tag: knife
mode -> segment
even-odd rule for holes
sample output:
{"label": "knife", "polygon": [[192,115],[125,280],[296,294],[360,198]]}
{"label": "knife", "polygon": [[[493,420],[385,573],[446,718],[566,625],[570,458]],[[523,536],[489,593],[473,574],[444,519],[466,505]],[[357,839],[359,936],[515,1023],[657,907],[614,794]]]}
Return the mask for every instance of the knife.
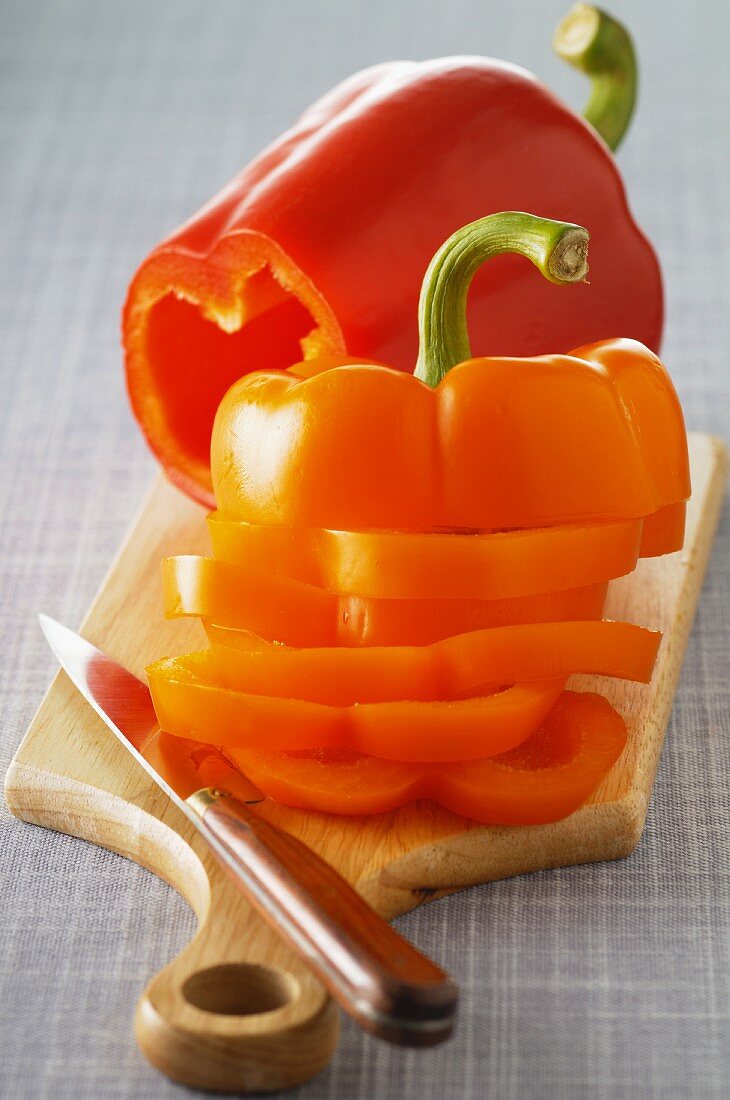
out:
{"label": "knife", "polygon": [[[446,1040],[452,1034],[459,989],[442,970],[407,942],[329,865],[305,845],[249,808],[264,796],[213,747],[169,737],[159,729],[148,687],[91,643],[46,615],[38,616],[49,645],[70,679],[112,732],[197,829],[240,890],[267,921],[309,965],[337,1002],[366,1030],[386,1041],[408,1046],[430,1046]],[[200,786],[202,774],[215,777],[214,786]]]}

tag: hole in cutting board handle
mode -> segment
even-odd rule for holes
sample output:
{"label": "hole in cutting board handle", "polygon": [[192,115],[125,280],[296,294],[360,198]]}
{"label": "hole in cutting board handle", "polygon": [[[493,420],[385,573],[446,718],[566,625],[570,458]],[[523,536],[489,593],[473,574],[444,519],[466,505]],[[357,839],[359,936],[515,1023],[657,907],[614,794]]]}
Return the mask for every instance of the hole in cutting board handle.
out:
{"label": "hole in cutting board handle", "polygon": [[267,1013],[283,1007],[298,995],[299,987],[293,976],[283,971],[256,964],[239,963],[218,965],[198,972],[188,978],[182,988],[183,997],[193,1006],[209,1013],[234,1016],[247,1016]]}

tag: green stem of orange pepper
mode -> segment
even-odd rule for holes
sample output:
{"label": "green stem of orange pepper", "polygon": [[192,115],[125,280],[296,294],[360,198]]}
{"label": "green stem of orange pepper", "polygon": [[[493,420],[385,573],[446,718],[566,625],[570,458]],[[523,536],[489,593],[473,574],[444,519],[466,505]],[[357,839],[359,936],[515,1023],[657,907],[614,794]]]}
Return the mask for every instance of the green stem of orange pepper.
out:
{"label": "green stem of orange pepper", "polygon": [[434,388],[454,365],[472,358],[466,315],[467,296],[472,279],[479,267],[492,256],[512,252],[529,259],[549,281],[564,286],[584,279],[589,269],[586,260],[589,235],[581,226],[546,219],[522,212],[507,211],[489,215],[462,228],[452,235],[437,252],[426,273],[422,286],[419,307],[419,354],[415,376]]}
{"label": "green stem of orange pepper", "polygon": [[606,13],[586,3],[578,2],[556,28],[553,43],[554,51],[571,65],[591,78],[591,92],[583,113],[584,117],[606,142],[610,149],[616,150],[629,126],[635,107],[637,88],[637,63],[631,39],[625,28]]}

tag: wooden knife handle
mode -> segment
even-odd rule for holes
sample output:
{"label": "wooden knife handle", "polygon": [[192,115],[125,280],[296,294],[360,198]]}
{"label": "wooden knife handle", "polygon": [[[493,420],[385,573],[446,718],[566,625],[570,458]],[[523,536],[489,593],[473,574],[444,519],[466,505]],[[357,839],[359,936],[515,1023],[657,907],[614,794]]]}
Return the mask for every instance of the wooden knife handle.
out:
{"label": "wooden knife handle", "polygon": [[231,877],[268,922],[274,927],[307,962],[338,1003],[366,1030],[393,1043],[411,1046],[429,1046],[447,1039],[452,1033],[459,989],[443,971],[413,947],[367,905],[357,892],[329,865],[297,839],[274,826],[229,793],[211,787],[197,792],[187,800],[201,818],[201,831]]}

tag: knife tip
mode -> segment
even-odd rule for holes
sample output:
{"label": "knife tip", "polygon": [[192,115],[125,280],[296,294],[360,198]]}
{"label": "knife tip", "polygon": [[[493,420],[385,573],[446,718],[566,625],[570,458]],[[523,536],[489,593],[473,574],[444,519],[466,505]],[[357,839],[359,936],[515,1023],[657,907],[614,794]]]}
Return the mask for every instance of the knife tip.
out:
{"label": "knife tip", "polygon": [[62,624],[48,615],[42,612],[38,614],[38,621],[45,637],[51,648],[55,650],[53,639],[67,630]]}

